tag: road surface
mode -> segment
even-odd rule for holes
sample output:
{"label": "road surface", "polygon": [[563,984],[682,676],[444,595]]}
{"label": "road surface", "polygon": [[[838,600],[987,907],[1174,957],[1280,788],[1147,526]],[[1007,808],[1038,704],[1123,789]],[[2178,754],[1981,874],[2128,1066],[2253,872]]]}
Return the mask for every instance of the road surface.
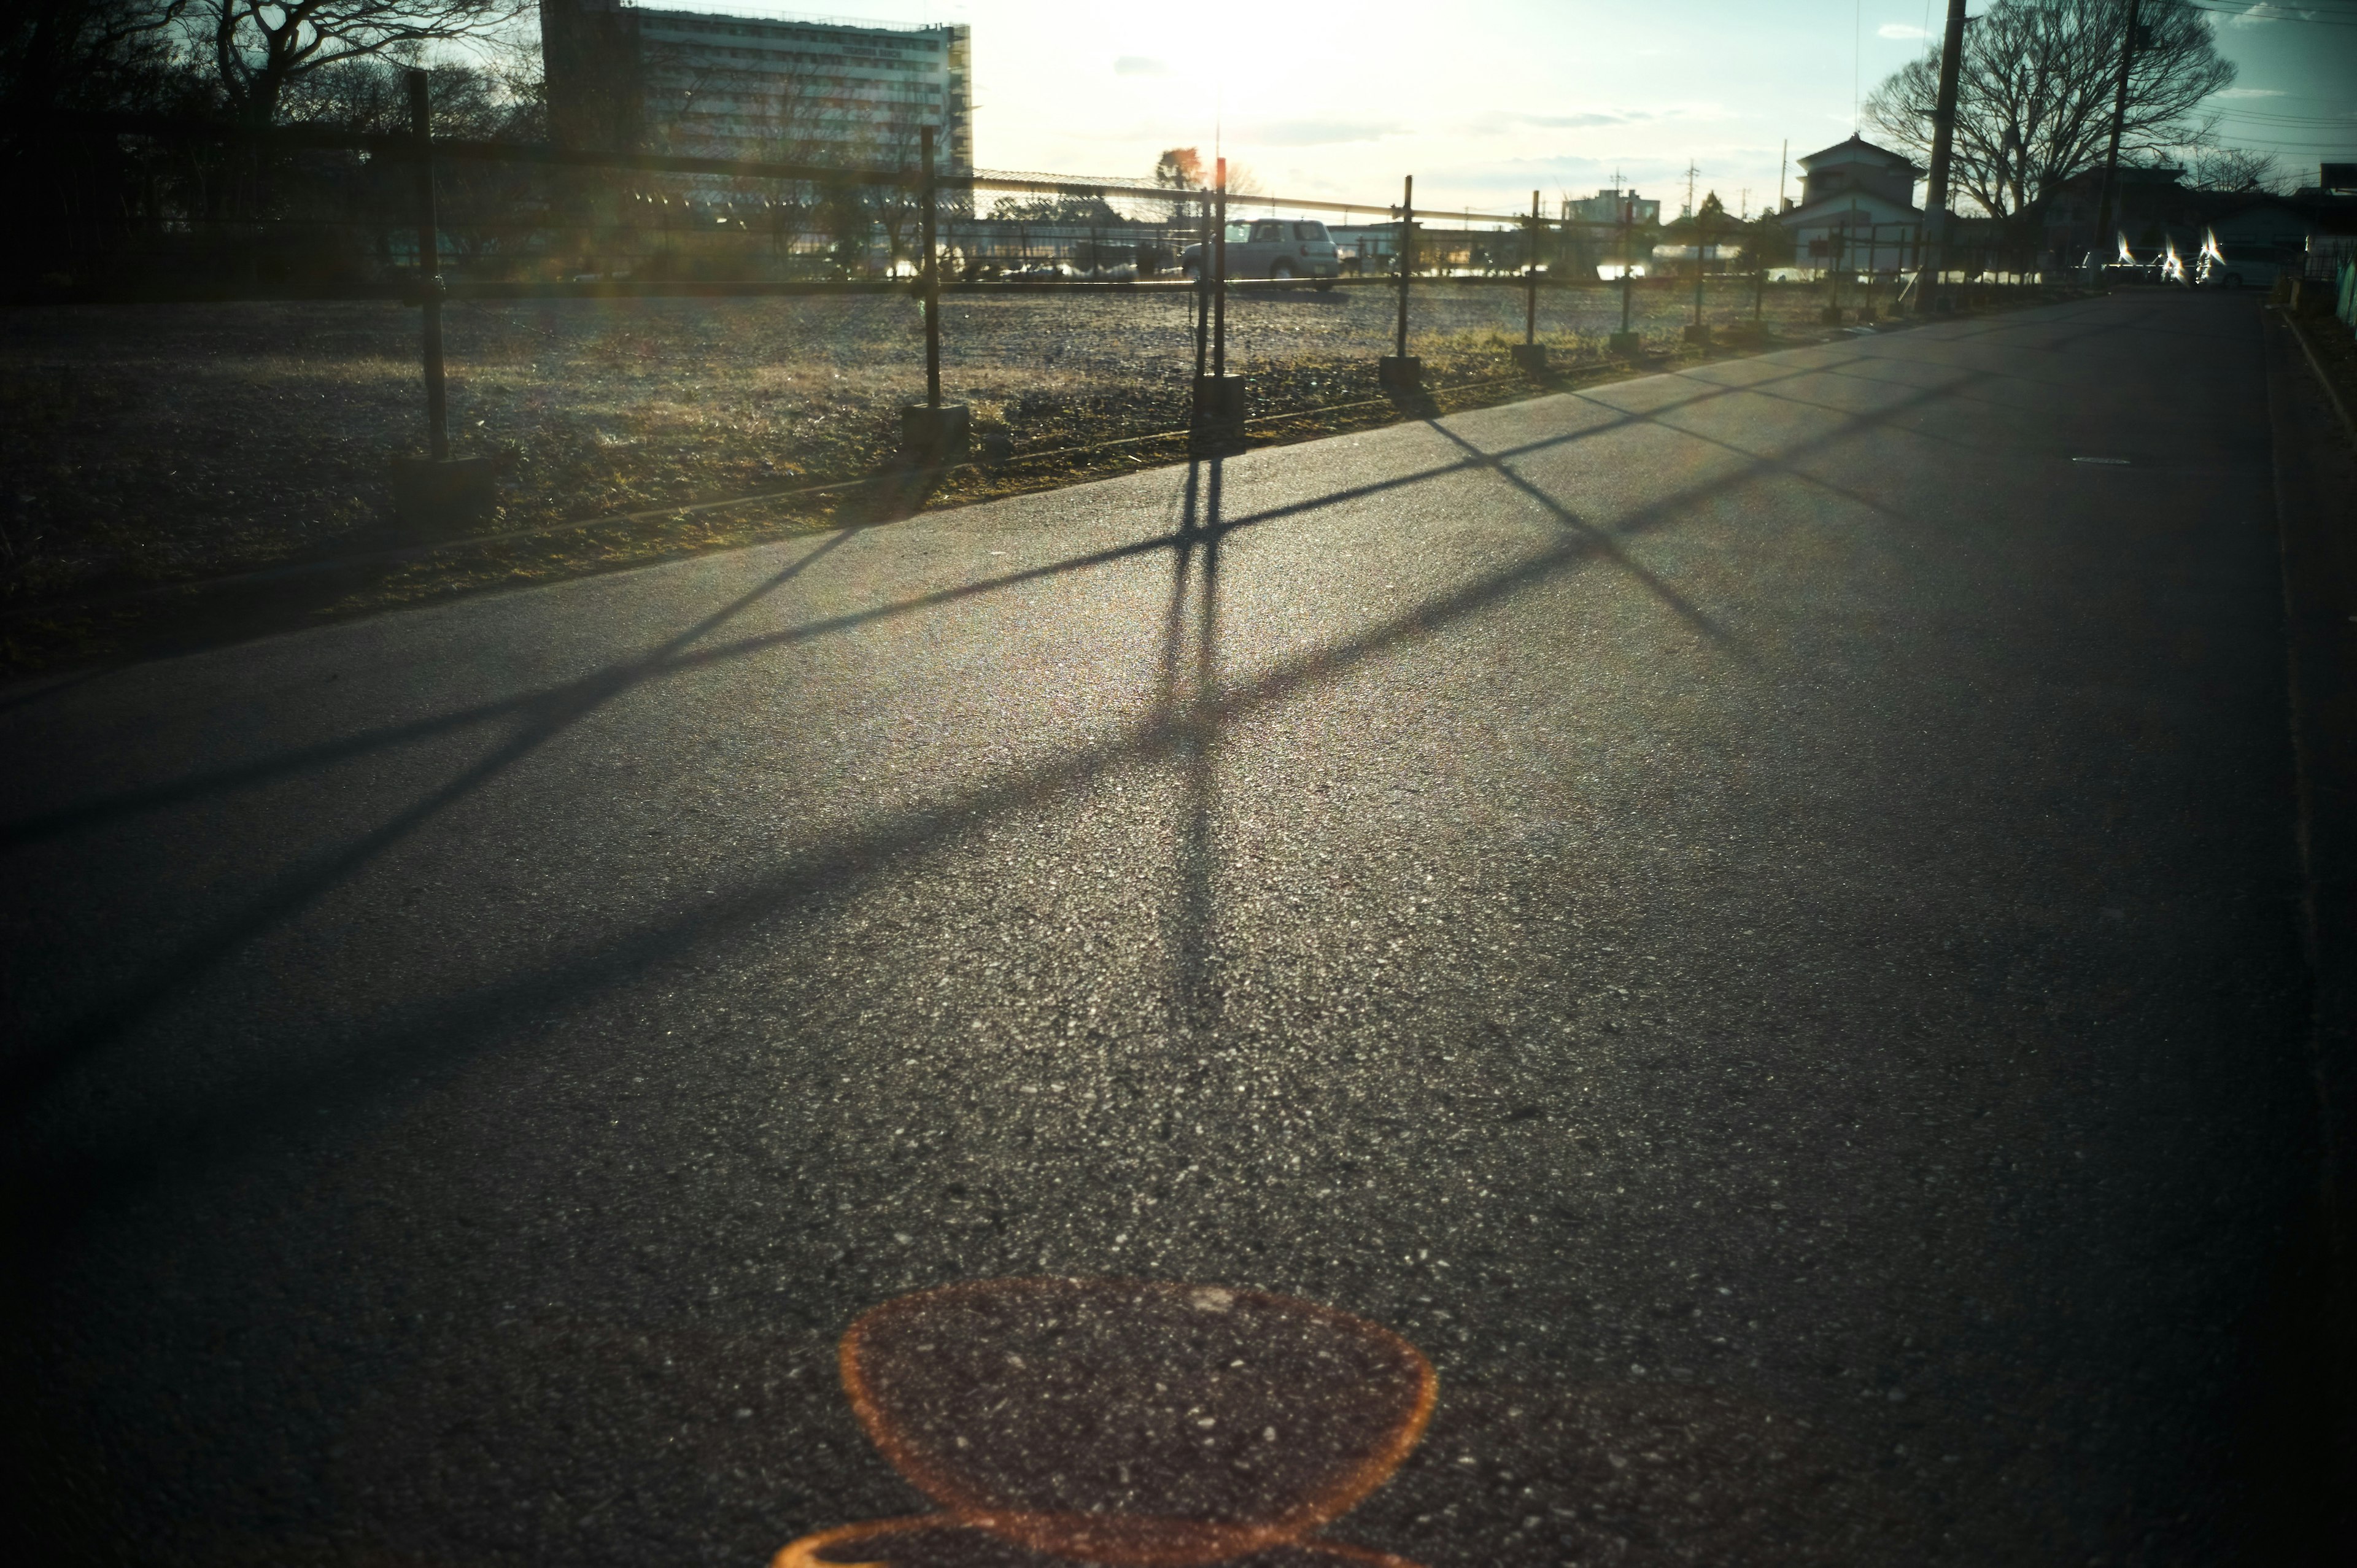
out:
{"label": "road surface", "polygon": [[14,1465],[44,1562],[755,1564],[802,1532],[922,1506],[863,1439],[835,1377],[835,1342],[858,1311],[916,1287],[1012,1275],[1114,1275],[1267,1288],[1386,1323],[1432,1359],[1442,1393],[1423,1447],[1333,1535],[1433,1563],[2288,1563],[2305,1550],[2317,1486],[2313,1202],[2319,1141],[2264,339],[2249,301],[2143,293],[1876,336],[15,689],[0,699]]}

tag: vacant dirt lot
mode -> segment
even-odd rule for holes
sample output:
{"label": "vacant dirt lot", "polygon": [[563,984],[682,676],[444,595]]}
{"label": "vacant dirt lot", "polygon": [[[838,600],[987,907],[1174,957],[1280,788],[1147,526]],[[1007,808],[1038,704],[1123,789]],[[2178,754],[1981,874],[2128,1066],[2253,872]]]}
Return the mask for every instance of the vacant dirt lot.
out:
{"label": "vacant dirt lot", "polygon": [[[387,538],[386,456],[424,447],[416,312],[383,302],[59,307],[14,311],[0,346],[0,602],[44,601],[370,546]],[[461,449],[515,452],[498,528],[510,528],[859,474],[884,459],[897,435],[897,405],[922,396],[921,317],[910,297],[850,297],[453,303],[446,313],[453,430]],[[1004,429],[1018,453],[1180,426],[1193,360],[1189,301],[1182,291],[950,295],[943,308],[945,395],[973,404],[983,429]],[[1249,379],[1256,413],[1308,409],[1375,396],[1374,359],[1390,349],[1394,295],[1366,286],[1234,296],[1229,313],[1229,368]],[[1523,293],[1490,283],[1418,285],[1411,343],[1437,383],[1501,376],[1523,329]],[[1604,287],[1542,292],[1538,334],[1564,360],[1595,360],[1620,317],[1618,292]],[[1636,323],[1651,348],[1672,353],[1693,306],[1690,288],[1661,285],[1636,294]],[[1804,288],[1770,287],[1766,323],[1788,335],[1813,332],[1821,296]],[[1722,324],[1750,319],[1749,285],[1714,290],[1706,314]]]}

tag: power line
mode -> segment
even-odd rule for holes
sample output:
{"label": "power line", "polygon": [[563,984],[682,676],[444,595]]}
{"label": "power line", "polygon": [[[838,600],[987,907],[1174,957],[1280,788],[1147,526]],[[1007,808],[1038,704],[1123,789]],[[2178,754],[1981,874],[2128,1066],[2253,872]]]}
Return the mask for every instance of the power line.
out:
{"label": "power line", "polygon": [[2316,127],[2329,129],[2345,128],[2357,130],[2357,115],[2308,116],[2280,116],[2244,111],[2225,110],[2219,112],[2222,118],[2288,128]]}
{"label": "power line", "polygon": [[2233,139],[2239,145],[2291,153],[2312,152],[2318,153],[2357,152],[2357,135],[2347,140],[2333,142],[2276,142],[2240,137]]}

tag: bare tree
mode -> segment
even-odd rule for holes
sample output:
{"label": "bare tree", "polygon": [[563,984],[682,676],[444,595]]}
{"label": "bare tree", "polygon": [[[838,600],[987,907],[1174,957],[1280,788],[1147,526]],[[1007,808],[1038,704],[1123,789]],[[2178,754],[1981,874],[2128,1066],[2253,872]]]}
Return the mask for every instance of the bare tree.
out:
{"label": "bare tree", "polygon": [[207,168],[179,150],[126,145],[120,138],[87,134],[59,122],[52,111],[204,112],[211,108],[206,83],[177,57],[170,30],[183,0],[16,0],[0,10],[0,177],[6,180],[15,233],[27,238],[0,255],[0,279],[79,273],[85,258],[117,257],[183,188],[201,188]]}
{"label": "bare tree", "polygon": [[52,106],[79,108],[114,107],[128,103],[150,108],[157,98],[167,96],[174,65],[169,33],[188,0],[16,0],[0,18],[0,103],[20,114]]}
{"label": "bare tree", "polygon": [[[1953,187],[1995,217],[2036,212],[2069,180],[2104,160],[2126,24],[2127,0],[1997,0],[1965,31],[1953,140]],[[2203,15],[2185,0],[2141,0],[2122,141],[2123,155],[2150,158],[2203,137],[2209,126],[2196,121],[2202,100],[2233,81],[2236,68],[2218,54]],[[1891,145],[1919,158],[1928,156],[1940,70],[1936,48],[1885,79],[1867,102],[1865,117]]]}
{"label": "bare tree", "polygon": [[[740,91],[758,105],[747,113],[747,128],[756,137],[753,156],[760,161],[794,164],[818,162],[826,107],[824,90],[807,73],[790,72],[761,79]],[[826,207],[820,188],[800,181],[770,186],[751,181],[737,183],[749,199],[763,200],[777,264],[790,273],[807,236],[817,232]]]}
{"label": "bare tree", "polygon": [[1270,194],[1267,187],[1256,173],[1239,161],[1230,159],[1227,167],[1227,191],[1231,199],[1265,196]]}
{"label": "bare tree", "polygon": [[274,124],[291,83],[308,74],[343,62],[438,43],[487,41],[494,38],[528,7],[533,0],[191,0],[185,25],[212,65],[233,114],[249,124]]}
{"label": "bare tree", "polygon": [[2281,164],[2275,156],[2242,149],[2203,145],[2195,148],[2187,161],[2189,185],[2194,189],[2232,194],[2257,194],[2276,191],[2286,183]]}
{"label": "bare tree", "polygon": [[541,139],[544,88],[537,74],[512,73],[495,65],[449,59],[426,60],[415,47],[374,56],[350,58],[293,78],[279,97],[279,119],[290,124],[333,126],[382,134],[406,132],[411,122],[406,70],[422,64],[427,72],[436,135],[467,139],[527,141]]}

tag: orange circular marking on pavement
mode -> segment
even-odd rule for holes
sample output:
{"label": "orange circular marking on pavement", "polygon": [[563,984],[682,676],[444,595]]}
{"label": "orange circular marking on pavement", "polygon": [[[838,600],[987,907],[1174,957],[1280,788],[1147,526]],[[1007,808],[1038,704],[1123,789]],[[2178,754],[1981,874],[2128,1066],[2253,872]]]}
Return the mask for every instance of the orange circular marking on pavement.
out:
{"label": "orange circular marking on pavement", "polygon": [[[860,1316],[839,1350],[844,1382],[856,1417],[888,1463],[948,1512],[933,1523],[967,1526],[1025,1550],[1123,1568],[1190,1568],[1283,1545],[1374,1564],[1394,1560],[1305,1538],[1350,1509],[1387,1478],[1420,1439],[1437,1397],[1437,1378],[1422,1353],[1386,1328],[1332,1308],[1260,1292],[1166,1283],[1036,1279],[961,1283],[896,1298]],[[917,1521],[888,1520],[809,1537],[787,1552],[919,1529]]]}
{"label": "orange circular marking on pavement", "polygon": [[[955,1538],[959,1531],[985,1534],[951,1514],[935,1514],[886,1519],[831,1528],[791,1541],[771,1560],[770,1568],[1015,1568],[1006,1554],[1014,1550],[992,1536],[996,1552],[958,1553],[952,1544],[945,1556],[937,1541],[935,1552],[927,1554],[922,1538],[930,1536]],[[1363,1547],[1313,1539],[1284,1543],[1279,1552],[1305,1560],[1298,1568],[1419,1568],[1413,1561]]]}

